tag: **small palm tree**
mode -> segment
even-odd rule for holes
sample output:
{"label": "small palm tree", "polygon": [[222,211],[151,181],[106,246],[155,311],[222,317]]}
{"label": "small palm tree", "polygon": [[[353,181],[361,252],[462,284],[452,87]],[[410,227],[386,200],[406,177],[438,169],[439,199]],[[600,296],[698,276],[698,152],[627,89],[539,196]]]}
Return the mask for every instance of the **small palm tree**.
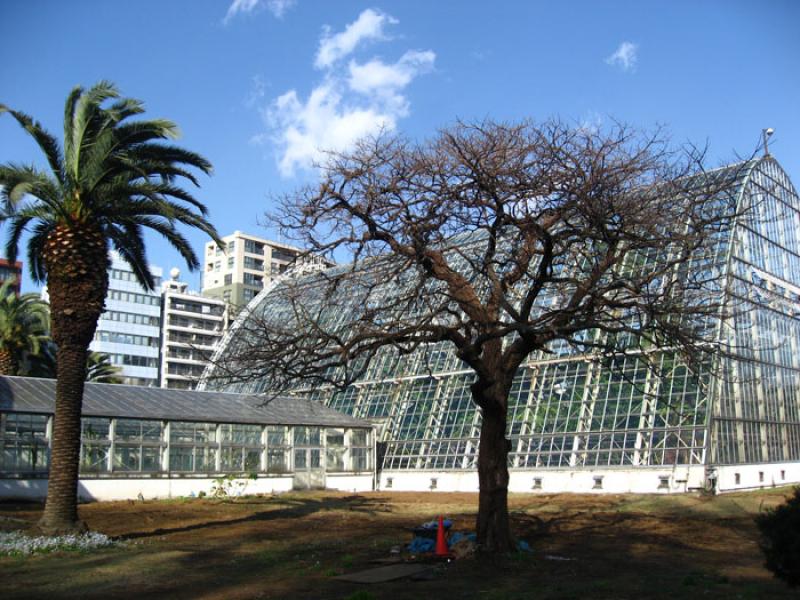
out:
{"label": "small palm tree", "polygon": [[16,281],[12,278],[5,281],[0,286],[0,375],[19,375],[21,366],[28,355],[35,355],[39,353],[43,342],[48,339],[47,332],[48,315],[47,306],[37,295],[32,293],[17,295],[13,286]]}
{"label": "small palm tree", "polygon": [[47,533],[70,532],[86,528],[77,516],[77,491],[80,441],[80,421],[87,354],[108,290],[109,245],[118,251],[144,287],[151,290],[155,285],[147,265],[143,232],[146,227],[164,236],[182,255],[191,271],[200,265],[192,247],[175,226],[181,223],[201,230],[221,245],[219,237],[207,218],[207,208],[177,183],[184,180],[199,185],[190,167],[209,174],[212,166],[204,157],[164,141],[178,137],[177,125],[167,120],[129,120],[145,112],[141,101],[122,97],[113,84],[103,81],[87,90],[76,86],[69,95],[65,105],[63,151],[57,139],[30,116],[0,104],[0,117],[7,112],[31,135],[46,157],[47,169],[14,163],[0,165],[1,204],[0,222],[9,224],[6,255],[14,261],[23,231],[31,231],[26,251],[33,278],[49,285],[52,337],[57,346],[57,387],[48,493],[40,528]]}
{"label": "small palm tree", "polygon": [[[35,355],[28,355],[25,363],[21,366],[18,374],[36,378],[56,378],[57,374],[56,346],[49,337],[41,343],[39,352]],[[124,380],[119,376],[121,368],[111,363],[110,358],[107,354],[92,351],[87,354],[85,382],[90,382],[114,384],[121,384]]]}
{"label": "small palm tree", "polygon": [[95,352],[90,352],[87,361],[87,366],[86,381],[89,382],[113,384],[120,384],[124,381],[119,375],[122,369],[111,363],[111,359],[107,354]]}

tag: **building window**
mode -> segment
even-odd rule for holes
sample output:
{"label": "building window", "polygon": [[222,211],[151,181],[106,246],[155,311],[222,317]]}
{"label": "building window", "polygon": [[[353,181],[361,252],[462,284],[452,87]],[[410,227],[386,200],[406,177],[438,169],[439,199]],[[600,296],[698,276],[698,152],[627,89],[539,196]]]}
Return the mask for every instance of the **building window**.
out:
{"label": "building window", "polygon": [[255,473],[261,471],[261,438],[262,428],[258,425],[247,425],[225,424],[220,426],[220,459],[221,471],[228,473]]}
{"label": "building window", "polygon": [[345,429],[340,429],[328,428],[326,431],[326,470],[329,472],[340,472],[345,471]]}
{"label": "building window", "polygon": [[111,363],[115,365],[131,366],[153,368],[158,367],[158,359],[154,357],[148,357],[135,355],[119,354],[108,354]]}
{"label": "building window", "polygon": [[80,472],[85,473],[100,473],[109,471],[109,455],[111,447],[110,430],[111,420],[107,418],[84,417],[81,421],[81,453]]}
{"label": "building window", "polygon": [[112,321],[143,325],[158,327],[160,323],[160,318],[156,316],[151,316],[142,314],[117,311],[106,311],[101,314],[101,319],[104,319]]}
{"label": "building window", "polygon": [[250,273],[244,273],[243,281],[245,285],[258,286],[263,286],[263,276],[257,275]]}
{"label": "building window", "polygon": [[246,239],[244,246],[245,252],[255,254],[264,254],[264,244],[250,240]]}
{"label": "building window", "polygon": [[364,471],[368,469],[370,465],[370,457],[371,449],[369,445],[369,438],[368,431],[364,429],[354,429],[350,431],[350,470],[355,471]]}
{"label": "building window", "polygon": [[170,423],[170,453],[169,462],[171,471],[182,472],[211,472],[216,471],[216,454],[217,450],[216,437],[216,426],[207,423],[174,422]]}
{"label": "building window", "polygon": [[290,449],[289,438],[287,434],[287,428],[282,426],[269,426],[267,429],[267,471],[270,473],[285,473],[289,472],[288,458]]}
{"label": "building window", "polygon": [[231,285],[232,283],[232,274],[228,274],[224,275],[224,285]]}
{"label": "building window", "polygon": [[591,489],[603,489],[603,476],[594,476],[593,479],[593,488]]}
{"label": "building window", "polygon": [[298,426],[293,428],[294,446],[294,467],[295,471],[300,470],[317,469],[321,468],[321,428],[317,427],[310,427]]}
{"label": "building window", "polygon": [[161,421],[155,421],[128,419],[116,419],[114,429],[114,445],[113,470],[127,472],[156,472],[161,470],[161,461],[163,448],[162,437],[163,430]]}
{"label": "building window", "polygon": [[3,451],[0,455],[0,471],[10,473],[18,473],[43,472],[48,469],[48,451],[47,428],[48,417],[44,415],[38,415],[15,413],[2,413],[0,417],[0,447]]}
{"label": "building window", "polygon": [[262,259],[258,259],[248,256],[244,256],[244,268],[261,271],[263,271],[264,267],[264,262]]}

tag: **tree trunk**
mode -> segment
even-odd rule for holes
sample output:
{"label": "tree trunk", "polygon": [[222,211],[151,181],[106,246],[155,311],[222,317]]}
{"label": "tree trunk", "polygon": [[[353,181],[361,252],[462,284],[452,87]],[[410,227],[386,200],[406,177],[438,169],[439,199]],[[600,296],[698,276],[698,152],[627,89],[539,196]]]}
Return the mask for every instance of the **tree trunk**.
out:
{"label": "tree trunk", "polygon": [[85,531],[87,526],[78,519],[77,502],[80,449],[81,412],[88,348],[94,335],[98,319],[102,312],[108,285],[108,259],[106,242],[99,228],[58,226],[45,245],[43,256],[47,271],[51,310],[52,337],[57,346],[57,371],[56,406],[53,431],[48,492],[44,513],[38,527],[48,535]]}
{"label": "tree trunk", "polygon": [[18,362],[12,352],[6,349],[0,350],[0,375],[6,375],[13,376],[18,374],[19,366]]}
{"label": "tree trunk", "polygon": [[509,475],[508,470],[508,455],[511,447],[510,442],[506,437],[507,407],[507,389],[497,384],[486,387],[476,382],[472,391],[474,399],[482,408],[482,420],[478,460],[479,490],[479,508],[476,527],[477,541],[482,550],[492,553],[511,552],[516,548],[511,534],[507,503]]}
{"label": "tree trunk", "polygon": [[80,455],[81,411],[85,372],[86,350],[72,345],[59,345],[57,353],[57,375],[55,415],[53,428],[47,499],[43,516],[39,523],[39,528],[48,535],[56,535],[86,531],[86,525],[78,519],[77,506],[77,491]]}

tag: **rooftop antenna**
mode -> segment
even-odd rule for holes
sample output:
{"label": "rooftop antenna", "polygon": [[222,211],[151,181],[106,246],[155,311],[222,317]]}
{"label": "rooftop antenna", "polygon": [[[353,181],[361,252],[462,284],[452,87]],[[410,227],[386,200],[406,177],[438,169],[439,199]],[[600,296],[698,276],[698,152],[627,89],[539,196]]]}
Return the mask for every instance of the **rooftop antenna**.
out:
{"label": "rooftop antenna", "polygon": [[764,156],[770,156],[768,148],[768,139],[772,136],[774,132],[774,128],[767,128],[762,130],[763,142],[764,152]]}

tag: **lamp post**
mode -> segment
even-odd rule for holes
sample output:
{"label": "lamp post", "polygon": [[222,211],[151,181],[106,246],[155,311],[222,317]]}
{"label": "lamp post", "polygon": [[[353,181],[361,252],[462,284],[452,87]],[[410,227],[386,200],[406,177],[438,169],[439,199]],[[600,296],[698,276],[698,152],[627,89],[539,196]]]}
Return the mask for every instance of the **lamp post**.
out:
{"label": "lamp post", "polygon": [[775,129],[771,128],[766,128],[762,130],[763,142],[764,152],[764,156],[769,156],[768,143],[769,138],[773,135]]}

